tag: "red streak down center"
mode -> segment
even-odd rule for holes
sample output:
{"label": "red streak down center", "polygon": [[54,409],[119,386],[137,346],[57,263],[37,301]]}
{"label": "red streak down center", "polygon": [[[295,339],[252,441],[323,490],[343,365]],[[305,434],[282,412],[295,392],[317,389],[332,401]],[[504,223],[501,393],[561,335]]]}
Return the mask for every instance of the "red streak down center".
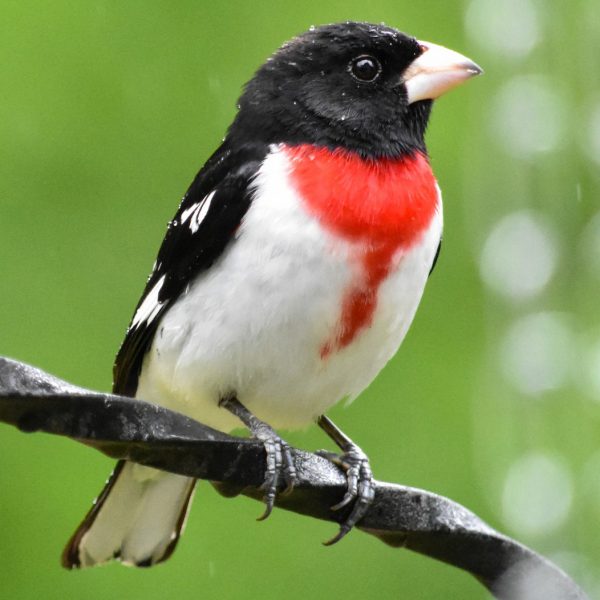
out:
{"label": "red streak down center", "polygon": [[394,256],[399,249],[406,250],[419,242],[434,216],[439,201],[436,182],[427,158],[420,153],[397,159],[364,159],[356,154],[343,150],[334,150],[306,145],[285,148],[291,164],[291,180],[310,213],[317,218],[328,231],[352,244],[351,256],[358,266],[356,278],[344,294],[339,321],[331,338],[322,345],[320,352],[322,358],[350,344],[359,332],[371,325],[378,300],[379,287],[391,270]]}

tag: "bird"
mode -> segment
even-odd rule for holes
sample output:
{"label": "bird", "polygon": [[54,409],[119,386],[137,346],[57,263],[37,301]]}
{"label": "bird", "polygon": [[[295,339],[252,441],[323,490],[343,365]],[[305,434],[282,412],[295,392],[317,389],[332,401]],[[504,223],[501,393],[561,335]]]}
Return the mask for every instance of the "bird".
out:
{"label": "bird", "polygon": [[[115,362],[113,392],[177,410],[217,430],[229,432],[243,425],[264,444],[267,460],[264,488],[267,517],[282,487],[292,489],[296,475],[291,449],[276,431],[303,428],[317,422],[339,447],[341,454],[324,453],[346,470],[349,491],[335,508],[353,507],[331,544],[344,537],[367,511],[375,493],[368,456],[325,415],[328,408],[342,400],[351,401],[365,389],[397,351],[411,323],[440,249],[443,225],[441,192],[431,167],[424,138],[434,99],[483,71],[476,63],[455,51],[416,38],[383,24],[350,21],[313,27],[282,45],[256,72],[243,89],[234,118],[222,142],[194,178],[169,226]],[[195,488],[196,480],[121,460],[95,503],[66,546],[61,560],[66,568],[88,567],[115,559],[127,565],[147,567],[168,559],[178,542]]]}

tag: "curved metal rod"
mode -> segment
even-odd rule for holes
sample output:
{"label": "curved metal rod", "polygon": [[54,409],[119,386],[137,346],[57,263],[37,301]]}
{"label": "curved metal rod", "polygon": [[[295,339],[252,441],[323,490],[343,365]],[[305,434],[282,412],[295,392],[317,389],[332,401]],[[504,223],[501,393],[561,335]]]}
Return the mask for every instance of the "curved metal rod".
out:
{"label": "curved metal rod", "polygon": [[[257,489],[263,481],[265,462],[263,446],[255,441],[226,435],[173,411],[139,400],[86,390],[68,383],[24,363],[0,357],[0,420],[28,433],[37,431],[66,436],[93,447],[111,457],[125,459],[172,472],[217,482],[223,494],[241,493],[260,500],[263,493]],[[581,600],[587,598],[583,591],[558,567],[537,553],[491,528],[474,514],[456,502],[428,491],[377,481],[375,502],[358,527],[392,546],[406,548],[451,564],[472,574],[500,600],[513,600],[536,597],[552,600]],[[338,502],[345,492],[345,478],[342,472],[328,460],[311,453],[294,449],[293,454],[298,476],[298,483],[291,494],[278,498],[277,507],[320,519],[338,522],[346,515],[331,511],[329,507]]]}

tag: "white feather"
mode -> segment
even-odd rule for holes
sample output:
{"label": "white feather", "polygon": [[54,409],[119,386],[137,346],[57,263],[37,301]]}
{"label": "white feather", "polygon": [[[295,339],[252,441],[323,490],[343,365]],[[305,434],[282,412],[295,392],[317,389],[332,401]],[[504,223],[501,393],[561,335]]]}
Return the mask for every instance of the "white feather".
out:
{"label": "white feather", "polygon": [[257,416],[277,428],[304,427],[342,398],[355,398],[372,380],[398,349],[414,316],[441,236],[442,221],[441,204],[421,241],[407,251],[399,251],[393,261],[395,268],[379,289],[377,309],[370,327],[361,332],[351,344],[323,360],[318,352],[339,319],[343,296],[356,272],[349,258],[352,246],[328,233],[305,209],[289,181],[289,161],[284,153],[273,147],[255,180],[256,194],[235,239],[219,261],[218,266],[200,275],[164,316],[143,366],[137,396],[173,408],[225,432],[240,426],[238,421],[217,405],[223,395],[232,392]]}
{"label": "white feather", "polygon": [[[215,267],[201,274],[162,318],[140,375],[137,397],[175,409],[213,427],[228,431],[241,425],[235,418],[217,405],[220,398],[233,391],[252,412],[276,428],[304,427],[341,398],[354,399],[372,380],[399,348],[419,303],[440,238],[442,226],[441,196],[437,213],[420,241],[408,251],[399,251],[393,258],[393,270],[378,290],[378,305],[371,324],[346,347],[322,360],[320,349],[340,319],[342,298],[356,275],[356,266],[348,257],[357,249],[327,233],[305,209],[288,180],[289,164],[285,154],[274,147],[255,180],[255,197],[235,237]],[[84,566],[106,561],[118,552],[125,563],[160,559],[170,542],[193,480],[127,464],[88,532],[82,538],[79,555]],[[153,319],[160,307],[157,297],[165,279],[159,280],[135,315],[134,324]],[[189,209],[190,228],[199,225],[210,202],[210,197]]]}
{"label": "white feather", "polygon": [[156,283],[147,295],[135,314],[132,321],[132,327],[136,327],[142,323],[150,323],[158,314],[163,303],[158,301],[158,297],[165,280],[166,275],[163,275]]}
{"label": "white feather", "polygon": [[214,190],[201,200],[201,201],[194,204],[183,212],[181,218],[181,224],[183,224],[190,218],[189,227],[193,234],[199,230],[200,225],[206,216],[210,207],[213,198],[217,190]]}
{"label": "white feather", "polygon": [[161,558],[174,537],[180,516],[194,484],[194,479],[162,472],[130,463],[126,463],[119,475],[95,520],[82,538],[79,547],[79,559],[83,568],[106,562],[118,555],[124,564],[132,565],[145,561],[155,562]]}

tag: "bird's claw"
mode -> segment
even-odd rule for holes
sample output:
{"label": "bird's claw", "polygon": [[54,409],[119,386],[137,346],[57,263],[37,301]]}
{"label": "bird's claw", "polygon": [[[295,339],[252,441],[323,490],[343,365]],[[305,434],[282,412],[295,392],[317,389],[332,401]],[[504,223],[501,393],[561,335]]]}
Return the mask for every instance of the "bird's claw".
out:
{"label": "bird's claw", "polygon": [[333,545],[342,539],[366,514],[374,499],[375,493],[375,487],[368,457],[357,445],[353,444],[340,455],[326,451],[317,452],[317,454],[330,460],[345,471],[347,480],[347,490],[341,501],[330,508],[335,511],[339,510],[354,502],[351,512],[345,520],[341,523],[339,532],[332,538],[323,544],[327,546]]}
{"label": "bird's claw", "polygon": [[260,521],[266,519],[272,512],[281,478],[285,481],[285,487],[282,493],[287,494],[292,491],[297,480],[297,474],[291,450],[288,444],[278,436],[274,430],[266,423],[255,416],[233,395],[227,395],[220,400],[219,405],[240,419],[249,430],[254,438],[262,442],[266,453],[266,468],[264,481],[260,488],[265,491],[264,499],[266,507],[264,513],[257,519]]}
{"label": "bird's claw", "polygon": [[293,489],[297,479],[297,475],[291,451],[289,445],[277,435],[269,428],[265,427],[264,430],[256,432],[256,438],[263,442],[266,454],[266,468],[264,481],[260,489],[265,490],[264,501],[266,506],[264,512],[257,520],[261,521],[266,519],[271,513],[275,504],[275,500],[281,479],[285,481],[285,487],[281,493],[284,494],[289,494]]}

